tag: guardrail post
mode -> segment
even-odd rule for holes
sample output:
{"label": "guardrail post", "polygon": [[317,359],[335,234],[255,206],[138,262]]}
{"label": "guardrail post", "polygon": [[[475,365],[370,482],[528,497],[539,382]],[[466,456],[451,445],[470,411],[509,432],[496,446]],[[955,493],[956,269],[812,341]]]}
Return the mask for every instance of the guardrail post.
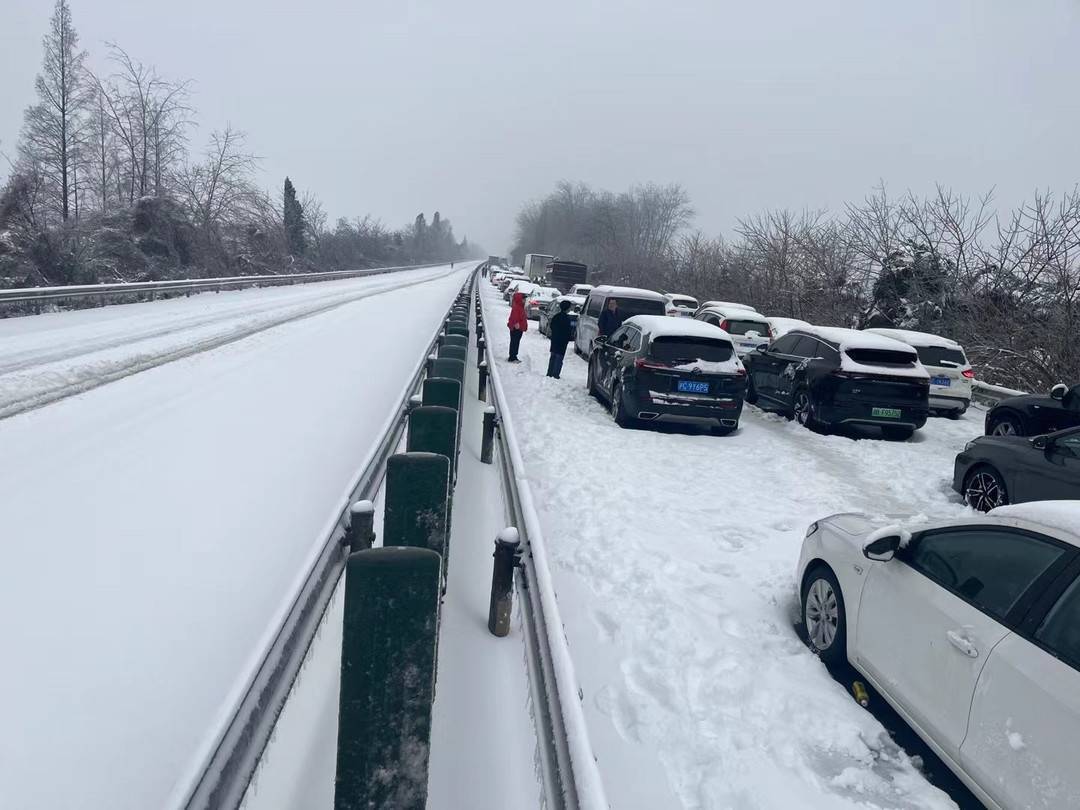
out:
{"label": "guardrail post", "polygon": [[478,399],[481,401],[487,401],[488,369],[487,360],[481,359],[478,365]]}
{"label": "guardrail post", "polygon": [[477,342],[477,349],[478,369],[480,364],[486,362],[485,358],[486,340],[480,338]]}
{"label": "guardrail post", "polygon": [[483,343],[485,339],[485,332],[483,324],[481,321],[477,321],[476,328],[477,347],[481,348]]}
{"label": "guardrail post", "polygon": [[494,406],[489,406],[484,410],[481,455],[481,462],[487,464],[491,464],[493,459],[493,454],[494,436],[497,423],[496,410]]}
{"label": "guardrail post", "polygon": [[519,534],[516,528],[508,527],[500,532],[495,542],[495,546],[488,622],[489,632],[498,637],[504,637],[509,634],[512,605],[512,592],[514,569],[519,564],[521,551]]}
{"label": "guardrail post", "polygon": [[450,459],[441,453],[411,451],[392,455],[387,463],[383,535],[383,545],[424,548],[437,552],[445,561],[448,551],[448,506],[450,479]]}
{"label": "guardrail post", "polygon": [[432,375],[433,365],[437,358],[437,354],[429,354],[426,359],[425,366],[425,373],[428,377]]}
{"label": "guardrail post", "polygon": [[361,500],[354,503],[350,508],[350,523],[345,535],[345,540],[352,554],[372,547],[375,537],[373,526],[375,506],[371,500]]}
{"label": "guardrail post", "polygon": [[422,810],[426,807],[432,709],[434,696],[441,584],[440,555],[425,548],[379,548],[359,552],[349,557],[345,578],[344,624],[339,701],[337,761],[334,810],[361,808],[394,808],[398,810]]}

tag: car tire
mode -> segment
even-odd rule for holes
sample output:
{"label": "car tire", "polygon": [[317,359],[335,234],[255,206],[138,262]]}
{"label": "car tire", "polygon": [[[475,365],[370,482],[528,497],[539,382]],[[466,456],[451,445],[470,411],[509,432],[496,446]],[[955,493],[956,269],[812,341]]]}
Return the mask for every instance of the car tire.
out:
{"label": "car tire", "polygon": [[588,394],[594,398],[599,399],[599,391],[596,384],[594,369],[596,365],[590,361],[588,365],[587,374],[587,388]]}
{"label": "car tire", "polygon": [[1010,502],[1004,480],[1000,473],[993,466],[982,464],[971,469],[965,477],[963,485],[963,500],[976,511],[987,512],[996,507],[1006,505]]}
{"label": "car tire", "polygon": [[744,397],[744,402],[751,404],[756,404],[758,398],[754,384],[752,374],[747,374],[747,385]]}
{"label": "car tire", "polygon": [[1025,436],[1023,425],[1019,417],[1009,412],[1005,412],[994,416],[988,426],[987,435],[1006,436],[1012,435],[1021,436]]}
{"label": "car tire", "polygon": [[611,415],[616,424],[622,428],[628,428],[632,426],[635,420],[627,414],[624,401],[622,387],[621,383],[617,383],[613,388],[610,406]]}
{"label": "car tire", "polygon": [[887,426],[881,426],[882,435],[888,440],[893,441],[905,441],[911,438],[914,432],[914,428],[898,426]]}
{"label": "car tire", "polygon": [[818,427],[818,422],[813,414],[813,401],[809,389],[804,386],[797,388],[792,399],[792,416],[798,423],[807,428],[812,430]]}
{"label": "car tire", "polygon": [[810,569],[805,577],[801,593],[801,612],[810,647],[827,666],[841,665],[847,662],[846,634],[846,614],[842,592],[834,573],[827,565],[820,563]]}

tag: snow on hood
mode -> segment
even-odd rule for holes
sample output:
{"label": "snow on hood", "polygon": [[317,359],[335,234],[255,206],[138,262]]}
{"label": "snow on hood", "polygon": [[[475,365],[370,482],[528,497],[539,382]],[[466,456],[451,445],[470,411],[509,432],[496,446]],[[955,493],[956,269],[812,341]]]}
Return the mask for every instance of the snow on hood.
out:
{"label": "snow on hood", "polygon": [[716,326],[699,320],[670,318],[666,316],[650,315],[636,315],[628,319],[623,323],[635,325],[652,338],[663,337],[695,337],[714,340],[720,340],[732,344],[730,335]]}
{"label": "snow on hood", "polygon": [[1080,501],[1070,500],[1057,500],[1055,501],[1041,501],[997,507],[988,513],[989,517],[1024,520],[1071,534],[1075,545],[1080,545]]}
{"label": "snow on hood", "polygon": [[914,347],[939,347],[961,349],[960,344],[953,340],[929,333],[910,330],[887,328],[870,328],[863,331],[900,341]]}

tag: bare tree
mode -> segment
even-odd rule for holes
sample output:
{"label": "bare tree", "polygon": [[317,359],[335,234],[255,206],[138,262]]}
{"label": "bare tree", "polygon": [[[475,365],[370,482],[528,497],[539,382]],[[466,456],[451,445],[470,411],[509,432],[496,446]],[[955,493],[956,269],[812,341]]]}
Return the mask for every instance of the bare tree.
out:
{"label": "bare tree", "polygon": [[[259,160],[244,149],[245,134],[228,127],[224,131],[212,133],[202,163],[188,166],[180,175],[179,186],[190,215],[197,225],[205,231],[214,232],[225,224],[239,220],[261,207],[260,196],[250,180]],[[274,206],[267,205],[272,211]]]}

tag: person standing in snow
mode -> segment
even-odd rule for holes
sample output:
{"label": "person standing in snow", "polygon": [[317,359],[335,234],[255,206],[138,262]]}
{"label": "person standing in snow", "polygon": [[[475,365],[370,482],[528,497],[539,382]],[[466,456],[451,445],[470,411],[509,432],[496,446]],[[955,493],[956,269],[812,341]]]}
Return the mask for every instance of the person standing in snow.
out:
{"label": "person standing in snow", "polygon": [[623,319],[622,315],[618,308],[617,300],[613,298],[609,298],[605,309],[598,318],[598,336],[603,336],[608,337],[617,329],[621,326]]}
{"label": "person standing in snow", "polygon": [[509,362],[519,363],[518,351],[522,335],[528,328],[528,322],[525,310],[525,294],[521,292],[514,292],[512,299],[511,310],[507,325],[510,331]]}
{"label": "person standing in snow", "polygon": [[564,300],[559,303],[560,311],[551,320],[549,325],[550,341],[550,354],[547,375],[559,380],[564,359],[566,348],[571,339],[572,324],[569,312],[572,305],[570,301]]}

